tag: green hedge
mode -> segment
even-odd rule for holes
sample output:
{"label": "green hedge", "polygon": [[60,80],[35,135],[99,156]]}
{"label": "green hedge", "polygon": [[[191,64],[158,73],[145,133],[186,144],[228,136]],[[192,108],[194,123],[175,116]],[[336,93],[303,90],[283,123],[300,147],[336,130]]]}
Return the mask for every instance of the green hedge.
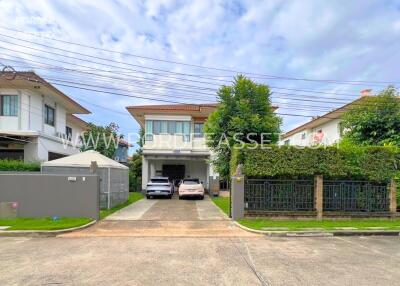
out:
{"label": "green hedge", "polygon": [[354,147],[338,148],[334,147],[316,148],[303,148],[301,149],[289,146],[272,146],[261,148],[252,149],[252,146],[248,145],[241,149],[234,149],[232,153],[231,168],[232,175],[235,171],[239,163],[243,164],[243,173],[249,177],[261,178],[261,177],[289,179],[306,178],[312,177],[316,174],[324,175],[325,178],[352,179],[379,181],[386,181],[394,177],[398,174],[400,165],[400,153],[398,148],[392,147]]}
{"label": "green hedge", "polygon": [[26,163],[22,161],[16,160],[0,160],[0,171],[29,171],[33,172],[36,171],[40,171],[40,164],[34,162],[30,163]]}

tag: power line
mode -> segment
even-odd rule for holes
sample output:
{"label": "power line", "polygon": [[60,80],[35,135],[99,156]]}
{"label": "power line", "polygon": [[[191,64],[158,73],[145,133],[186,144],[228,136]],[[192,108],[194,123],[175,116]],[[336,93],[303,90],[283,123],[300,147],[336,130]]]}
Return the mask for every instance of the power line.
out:
{"label": "power line", "polygon": [[[351,84],[355,85],[374,84],[400,84],[396,81],[360,81],[362,80],[354,81],[343,80],[329,79],[316,79],[293,77],[288,77],[272,75],[246,72],[230,69],[204,66],[186,63],[176,61],[172,61],[159,59],[152,57],[142,56],[134,54],[120,52],[102,48],[92,46],[54,38],[48,37],[42,35],[39,37],[43,38],[50,40],[64,43],[77,46],[103,51],[111,53],[116,53],[122,55],[140,58],[155,61],[175,64],[182,65],[199,68],[240,74],[253,75],[261,77],[265,77],[269,79],[279,79],[283,80],[304,81],[319,82],[341,84]],[[20,33],[27,34],[37,37],[39,36],[36,34],[0,26],[0,28],[6,30]],[[192,75],[186,74],[189,76],[194,76],[198,77],[198,75]]]}

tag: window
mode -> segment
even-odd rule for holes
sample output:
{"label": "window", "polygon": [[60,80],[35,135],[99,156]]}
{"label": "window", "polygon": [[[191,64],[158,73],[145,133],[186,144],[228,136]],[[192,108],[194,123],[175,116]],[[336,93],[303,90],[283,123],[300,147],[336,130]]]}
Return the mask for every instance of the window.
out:
{"label": "window", "polygon": [[44,115],[45,119],[45,123],[49,125],[54,126],[55,124],[55,109],[47,105],[45,105],[45,111],[44,109],[45,114]]}
{"label": "window", "polygon": [[204,127],[204,123],[195,123],[194,126],[194,138],[203,138],[204,136],[204,130],[203,132]]}
{"label": "window", "polygon": [[148,119],[145,123],[145,141],[152,141],[153,139],[153,121],[149,120]]}
{"label": "window", "polygon": [[290,144],[290,140],[288,139],[284,141],[284,145],[289,145]]}
{"label": "window", "polygon": [[174,121],[168,121],[168,134],[172,134],[171,135],[175,134],[176,128],[176,122]]}
{"label": "window", "polygon": [[183,122],[183,141],[185,142],[189,142],[190,140],[190,122]]}
{"label": "window", "polygon": [[301,139],[303,140],[306,139],[306,134],[304,131],[301,135]]}
{"label": "window", "polygon": [[18,116],[18,96],[16,95],[3,95],[1,96],[0,97],[0,103],[1,107],[0,114],[2,116]]}
{"label": "window", "polygon": [[66,126],[66,137],[70,142],[72,139],[72,128],[68,126]]}

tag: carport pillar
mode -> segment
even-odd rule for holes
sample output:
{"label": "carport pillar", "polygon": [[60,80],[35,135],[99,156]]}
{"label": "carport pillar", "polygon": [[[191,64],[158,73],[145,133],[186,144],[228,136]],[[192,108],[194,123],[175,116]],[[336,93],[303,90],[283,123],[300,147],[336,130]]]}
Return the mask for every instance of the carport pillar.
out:
{"label": "carport pillar", "polygon": [[389,201],[389,210],[391,215],[394,216],[396,215],[397,207],[396,195],[397,189],[397,184],[395,179],[393,177],[390,182],[390,186]]}
{"label": "carport pillar", "polygon": [[314,180],[314,189],[315,207],[317,216],[317,220],[322,220],[323,212],[323,176],[321,175],[315,175]]}
{"label": "carport pillar", "polygon": [[231,179],[231,216],[233,220],[236,220],[244,218],[245,209],[244,192],[244,176],[241,171],[241,166],[240,164],[237,168],[236,173]]}

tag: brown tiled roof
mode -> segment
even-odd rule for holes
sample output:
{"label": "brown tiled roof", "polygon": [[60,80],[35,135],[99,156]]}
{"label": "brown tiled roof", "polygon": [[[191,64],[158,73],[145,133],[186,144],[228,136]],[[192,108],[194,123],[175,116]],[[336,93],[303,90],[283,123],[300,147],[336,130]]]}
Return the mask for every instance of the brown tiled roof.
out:
{"label": "brown tiled roof", "polygon": [[[5,80],[10,79],[6,82],[9,82],[11,86],[16,85],[19,81],[23,81],[35,83],[38,85],[42,84],[60,96],[67,101],[79,108],[81,112],[79,113],[87,114],[92,113],[74,100],[62,92],[44,79],[32,71],[20,71],[14,72],[4,71],[0,71],[0,79],[4,78]],[[12,83],[15,82],[15,84]]]}
{"label": "brown tiled roof", "polygon": [[176,110],[187,111],[197,111],[203,107],[207,107],[214,108],[218,106],[218,103],[211,103],[209,104],[181,104],[161,105],[147,105],[129,106],[125,108],[130,109],[134,109],[155,110],[165,110],[163,111],[169,110],[178,111]]}

